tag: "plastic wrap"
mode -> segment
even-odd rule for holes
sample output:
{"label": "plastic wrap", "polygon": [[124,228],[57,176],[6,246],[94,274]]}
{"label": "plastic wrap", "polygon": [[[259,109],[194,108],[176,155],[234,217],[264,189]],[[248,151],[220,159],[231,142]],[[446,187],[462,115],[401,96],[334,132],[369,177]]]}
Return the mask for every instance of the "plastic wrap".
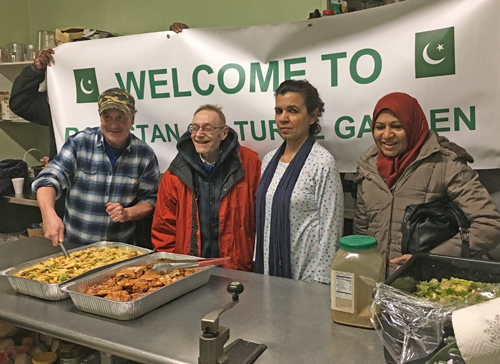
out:
{"label": "plastic wrap", "polygon": [[452,323],[452,313],[464,307],[460,301],[465,298],[466,303],[477,303],[477,296],[470,301],[460,287],[456,290],[452,287],[444,285],[440,287],[441,292],[436,291],[439,301],[442,295],[447,298],[453,298],[453,306],[432,302],[413,296],[419,282],[457,278],[475,282],[489,282],[493,283],[489,290],[482,283],[480,289],[483,297],[492,298],[491,293],[497,292],[500,284],[500,263],[445,256],[419,253],[414,255],[401,267],[388,277],[384,283],[379,284],[373,304],[372,313],[379,315],[372,321],[384,346],[384,355],[387,362],[393,364],[423,364],[428,361],[444,346],[443,337],[455,335]]}
{"label": "plastic wrap", "polygon": [[451,314],[457,307],[441,304],[416,297],[401,290],[382,283],[378,283],[371,308],[373,325],[386,350],[396,363],[400,364],[426,357],[435,351],[442,343],[447,328],[451,331]]}

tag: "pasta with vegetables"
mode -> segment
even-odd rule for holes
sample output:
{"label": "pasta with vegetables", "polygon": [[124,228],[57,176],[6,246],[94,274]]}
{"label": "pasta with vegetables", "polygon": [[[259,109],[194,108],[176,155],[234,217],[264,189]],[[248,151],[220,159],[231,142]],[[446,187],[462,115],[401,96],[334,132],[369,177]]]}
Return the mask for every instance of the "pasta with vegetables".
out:
{"label": "pasta with vegetables", "polygon": [[98,248],[92,247],[87,249],[76,251],[69,254],[70,258],[62,256],[52,258],[42,261],[31,267],[20,271],[15,276],[26,278],[46,283],[57,283],[62,282],[77,276],[92,269],[143,254],[139,251],[131,250],[127,247],[126,248],[118,247],[106,247]]}

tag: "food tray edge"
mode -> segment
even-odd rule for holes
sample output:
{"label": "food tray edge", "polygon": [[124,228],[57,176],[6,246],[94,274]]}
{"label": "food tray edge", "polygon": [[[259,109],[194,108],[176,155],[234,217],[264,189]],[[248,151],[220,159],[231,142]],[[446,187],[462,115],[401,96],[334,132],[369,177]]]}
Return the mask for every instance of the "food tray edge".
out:
{"label": "food tray edge", "polygon": [[99,248],[104,247],[118,246],[141,251],[143,254],[139,256],[129,258],[125,260],[108,264],[100,267],[94,268],[64,282],[51,284],[32,280],[27,278],[13,276],[19,271],[34,265],[42,261],[52,258],[62,256],[63,252],[53,254],[28,261],[0,271],[0,275],[6,276],[13,289],[17,292],[31,296],[53,301],[63,300],[69,297],[68,293],[61,290],[62,285],[111,267],[115,265],[134,260],[140,258],[145,255],[152,253],[152,250],[145,248],[119,242],[102,241],[68,250],[68,253],[87,249],[91,247],[95,247]]}

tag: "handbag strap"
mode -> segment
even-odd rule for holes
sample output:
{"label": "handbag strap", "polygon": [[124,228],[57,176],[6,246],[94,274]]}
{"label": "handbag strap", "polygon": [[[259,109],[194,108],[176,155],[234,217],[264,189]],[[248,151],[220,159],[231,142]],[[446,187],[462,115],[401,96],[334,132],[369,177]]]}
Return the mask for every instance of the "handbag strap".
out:
{"label": "handbag strap", "polygon": [[470,248],[469,233],[468,228],[471,226],[469,221],[463,212],[458,206],[458,205],[448,198],[446,198],[446,203],[445,207],[452,212],[456,219],[459,227],[459,231],[462,242],[461,249],[461,256],[464,258],[470,258]]}
{"label": "handbag strap", "polygon": [[470,258],[470,250],[469,233],[467,228],[463,228],[462,226],[459,226],[459,230],[462,242],[462,247],[461,256],[464,258]]}

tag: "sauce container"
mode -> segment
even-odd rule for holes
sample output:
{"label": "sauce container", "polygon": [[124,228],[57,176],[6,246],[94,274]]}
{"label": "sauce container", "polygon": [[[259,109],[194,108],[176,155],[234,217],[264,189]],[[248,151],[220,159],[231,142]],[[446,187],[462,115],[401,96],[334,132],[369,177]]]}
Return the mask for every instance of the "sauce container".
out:
{"label": "sauce container", "polygon": [[45,352],[37,354],[33,357],[32,362],[34,364],[50,364],[55,363],[57,359],[57,355],[55,353],[51,352]]}
{"label": "sauce container", "polygon": [[331,311],[332,319],[338,323],[368,328],[373,328],[370,320],[372,296],[376,283],[385,280],[385,258],[377,251],[377,241],[374,237],[362,235],[343,236],[340,240],[340,248],[334,255],[331,268]]}
{"label": "sauce container", "polygon": [[81,346],[71,343],[62,341],[61,342],[56,352],[59,358],[59,364],[78,364],[82,358],[81,351]]}

